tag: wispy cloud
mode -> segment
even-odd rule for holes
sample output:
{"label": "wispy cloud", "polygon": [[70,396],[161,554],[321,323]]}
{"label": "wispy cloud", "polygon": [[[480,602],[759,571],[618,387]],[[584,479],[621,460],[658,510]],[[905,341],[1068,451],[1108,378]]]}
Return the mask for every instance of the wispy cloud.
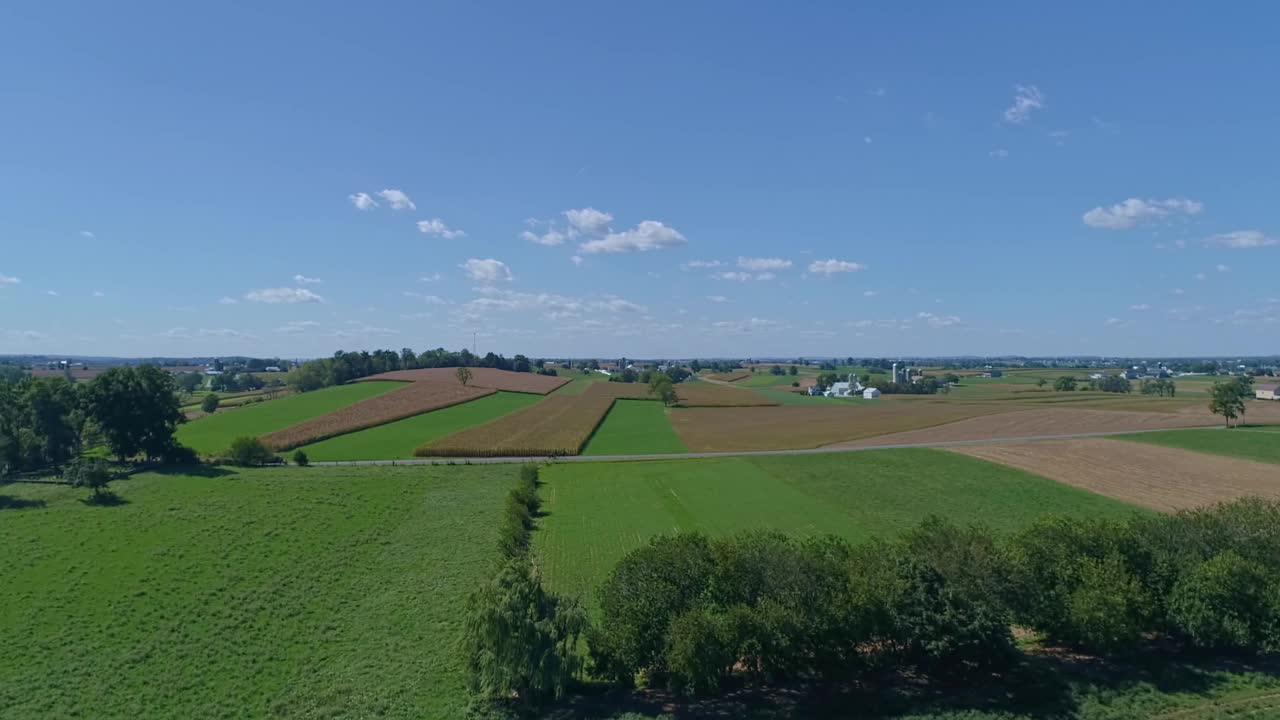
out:
{"label": "wispy cloud", "polygon": [[939,315],[929,312],[918,312],[916,318],[924,321],[931,327],[938,328],[949,327],[960,324],[961,320],[958,316],[950,315]]}
{"label": "wispy cloud", "polygon": [[94,232],[87,230],[80,230],[79,235],[87,239],[96,239],[96,235]]}
{"label": "wispy cloud", "polygon": [[989,151],[988,155],[993,158],[1000,159],[1006,159],[1009,155],[1009,151],[1003,148],[1000,148]]}
{"label": "wispy cloud", "polygon": [[729,301],[727,297],[722,295],[709,295],[705,297],[709,301],[715,303],[726,303]]}
{"label": "wispy cloud", "polygon": [[0,274],[0,288],[11,285],[21,284],[21,279],[17,277]]}
{"label": "wispy cloud", "polygon": [[540,234],[527,230],[522,232],[520,236],[523,240],[547,246],[557,246],[566,242],[568,238],[566,234],[553,227],[549,227],[545,233]]}
{"label": "wispy cloud", "polygon": [[234,298],[228,296],[224,296],[218,300],[218,304],[225,305],[230,305],[237,304],[238,300]]}
{"label": "wispy cloud", "polygon": [[466,236],[465,231],[450,228],[441,218],[434,218],[427,220],[419,221],[416,223],[418,231],[429,236],[436,236],[448,240],[458,239]]}
{"label": "wispy cloud", "polygon": [[1152,306],[1149,304],[1143,303],[1131,305],[1129,309],[1133,311],[1146,311],[1150,310]]}
{"label": "wispy cloud", "polygon": [[307,277],[301,274],[296,274],[293,278],[294,282],[300,285],[321,284],[322,281],[318,278]]}
{"label": "wispy cloud", "polygon": [[416,210],[416,206],[405,192],[398,189],[385,189],[376,193],[394,210]]}
{"label": "wispy cloud", "polygon": [[1268,236],[1257,230],[1244,230],[1220,234],[1212,236],[1205,241],[1206,245],[1223,247],[1235,249],[1247,249],[1280,245],[1280,238]]}
{"label": "wispy cloud", "polygon": [[693,269],[710,269],[724,266],[725,263],[719,260],[693,260],[681,264],[679,269],[686,271]]}
{"label": "wispy cloud", "polygon": [[1186,199],[1146,200],[1131,198],[1108,208],[1096,207],[1083,214],[1082,219],[1085,224],[1096,229],[1118,230],[1129,229],[1141,224],[1175,215],[1197,215],[1205,209],[1202,202]]}
{"label": "wispy cloud", "polygon": [[835,259],[813,261],[808,267],[808,272],[817,275],[829,276],[840,273],[848,273],[861,271],[866,269],[865,265],[859,263]]}
{"label": "wispy cloud", "polygon": [[377,202],[368,194],[363,192],[358,192],[348,196],[348,200],[358,209],[363,210],[370,210],[378,206]]}
{"label": "wispy cloud", "polygon": [[688,242],[682,234],[658,221],[647,220],[640,223],[633,229],[618,233],[611,233],[602,238],[589,241],[580,245],[579,250],[584,254],[645,252],[684,245]]}
{"label": "wispy cloud", "polygon": [[292,288],[282,287],[280,288],[268,288],[249,291],[244,298],[252,302],[272,304],[324,303],[324,298],[306,288]]}
{"label": "wispy cloud", "polygon": [[747,257],[739,256],[737,259],[737,267],[754,272],[775,271],[790,268],[792,265],[792,261],[780,258],[756,257]]}
{"label": "wispy cloud", "polygon": [[420,277],[420,281],[429,283],[434,282],[440,281],[443,277],[441,273],[437,272],[432,273],[424,274]]}
{"label": "wispy cloud", "polygon": [[493,283],[512,280],[513,275],[509,267],[503,262],[493,258],[481,259],[471,258],[459,266],[464,270],[468,278],[474,281],[484,283]]}
{"label": "wispy cloud", "polygon": [[448,301],[436,295],[423,294],[411,291],[404,291],[403,296],[416,299],[428,304],[439,305],[448,304]]}
{"label": "wispy cloud", "polygon": [[1011,106],[1004,111],[1003,117],[1006,122],[1014,124],[1021,124],[1028,120],[1033,112],[1042,109],[1046,106],[1045,97],[1035,85],[1015,85],[1015,97]]}

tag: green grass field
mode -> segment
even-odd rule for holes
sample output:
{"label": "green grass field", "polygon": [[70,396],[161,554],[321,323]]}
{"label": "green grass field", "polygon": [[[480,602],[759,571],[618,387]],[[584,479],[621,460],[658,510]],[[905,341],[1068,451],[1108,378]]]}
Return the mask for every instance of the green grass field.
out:
{"label": "green grass field", "polygon": [[568,395],[580,395],[593,383],[609,381],[609,376],[594,372],[584,373],[578,370],[561,370],[559,376],[571,378],[571,382],[564,384],[549,394]]}
{"label": "green grass field", "polygon": [[1116,439],[1125,440],[1270,463],[1280,463],[1280,426],[1245,426],[1227,430],[1190,429],[1117,436]]}
{"label": "green grass field", "polygon": [[226,450],[234,438],[246,435],[260,436],[333,411],[356,402],[402,387],[404,383],[390,382],[363,382],[326,388],[219,413],[179,426],[177,436],[180,442],[202,454],[211,455]]}
{"label": "green grass field", "polygon": [[484,423],[538,402],[543,396],[525,393],[499,392],[475,400],[415,416],[391,423],[332,438],[301,448],[311,461],[336,461],[402,459],[413,458],[415,449],[421,445],[462,429]]}
{"label": "green grass field", "polygon": [[588,464],[574,463],[555,464],[544,469],[542,495],[548,516],[540,520],[534,543],[540,566],[554,589],[594,600],[594,589],[622,555],[658,534],[694,529],[718,536],[743,529],[766,527],[800,535],[834,533],[854,541],[891,536],[911,527],[931,513],[962,523],[983,522],[1000,531],[1012,530],[1048,513],[1120,517],[1139,511],[1134,507],[1020,471],[947,452],[919,449],[848,453]]}
{"label": "green grass field", "polygon": [[82,504],[86,491],[47,485],[8,485],[0,509],[0,544],[8,550],[0,590],[0,716],[10,720],[54,718],[461,718],[466,704],[463,672],[453,643],[459,631],[465,595],[490,573],[497,558],[495,529],[517,465],[464,467],[260,469],[209,476],[144,474],[112,484],[125,503],[106,507]]}
{"label": "green grass field", "polygon": [[615,402],[605,419],[594,433],[582,454],[587,455],[656,454],[688,452],[687,448],[673,429],[667,416],[668,410],[659,402],[647,400],[628,400],[620,399]]}

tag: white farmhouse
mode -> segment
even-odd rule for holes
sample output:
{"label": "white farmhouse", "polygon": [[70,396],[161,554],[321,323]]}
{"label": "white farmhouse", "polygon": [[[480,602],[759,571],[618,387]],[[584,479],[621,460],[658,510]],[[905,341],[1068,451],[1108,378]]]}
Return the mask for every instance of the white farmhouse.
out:
{"label": "white farmhouse", "polygon": [[863,398],[868,400],[873,399],[877,399],[881,397],[881,391],[875,388],[866,388],[863,392]]}
{"label": "white farmhouse", "polygon": [[1280,400],[1280,384],[1265,384],[1256,386],[1255,391],[1256,399],[1263,400]]}

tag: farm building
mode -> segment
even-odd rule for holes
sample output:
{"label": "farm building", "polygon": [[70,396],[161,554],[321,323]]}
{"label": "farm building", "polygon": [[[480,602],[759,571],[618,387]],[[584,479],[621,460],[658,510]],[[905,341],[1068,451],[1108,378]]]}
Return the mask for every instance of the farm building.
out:
{"label": "farm building", "polygon": [[826,396],[845,398],[850,397],[853,392],[852,385],[848,382],[835,382],[827,392]]}
{"label": "farm building", "polygon": [[863,399],[878,399],[881,395],[881,391],[875,388],[868,388],[863,391]]}
{"label": "farm building", "polygon": [[1255,395],[1257,399],[1264,400],[1280,400],[1280,384],[1266,384],[1255,387]]}
{"label": "farm building", "polygon": [[993,370],[988,370],[983,373],[981,377],[988,378],[998,378],[1003,376],[1002,370],[992,369]]}

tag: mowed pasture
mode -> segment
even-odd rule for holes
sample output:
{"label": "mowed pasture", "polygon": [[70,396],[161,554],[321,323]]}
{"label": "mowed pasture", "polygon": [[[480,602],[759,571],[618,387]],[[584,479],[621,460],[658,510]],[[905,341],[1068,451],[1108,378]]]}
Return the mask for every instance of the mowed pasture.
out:
{"label": "mowed pasture", "polygon": [[241,436],[261,436],[290,426],[311,418],[326,414],[345,406],[404,387],[404,383],[390,382],[369,382],[336,386],[291,396],[268,402],[251,404],[195,420],[179,426],[177,436],[178,441],[203,455],[214,455],[226,450],[234,438]]}
{"label": "mowed pasture", "polygon": [[347,406],[319,417],[313,418],[266,435],[261,438],[270,448],[280,451],[319,441],[467,402],[497,392],[496,390],[445,383],[421,381],[406,384],[402,387]]}
{"label": "mowed pasture", "polygon": [[687,452],[687,448],[673,430],[668,418],[669,411],[659,402],[652,400],[634,400],[618,399],[605,419],[596,430],[582,454],[594,455],[662,454]]}
{"label": "mowed pasture", "polygon": [[[1063,440],[1045,440],[1003,444],[998,443],[949,448],[953,452],[1013,467],[1124,501],[1163,511],[1192,508],[1249,496],[1280,497],[1280,469],[1274,465],[1148,443],[1106,438],[1082,438]],[[1146,438],[1146,434],[1116,437],[1128,439]],[[1254,433],[1261,437],[1268,433]]]}
{"label": "mowed pasture", "polygon": [[[564,377],[540,375],[533,373],[521,373],[491,368],[468,368],[471,375],[468,386],[496,390],[531,393],[544,395],[569,382],[569,378]],[[431,368],[394,371],[362,378],[358,382],[383,381],[415,382],[424,381],[451,384],[460,384],[457,375],[457,368]]]}
{"label": "mowed pasture", "polygon": [[419,447],[414,454],[423,457],[463,457],[573,455],[578,454],[608,413],[616,398],[640,397],[647,393],[647,386],[618,383],[595,383],[578,395],[551,395],[535,405],[482,425],[462,430]]}
{"label": "mowed pasture", "polygon": [[342,435],[301,447],[311,461],[345,461],[413,459],[415,449],[422,445],[463,429],[484,424],[510,413],[526,408],[542,400],[541,396],[525,393],[497,392],[471,401],[355,432]]}
{"label": "mowed pasture", "polygon": [[784,405],[777,407],[713,408],[689,408],[672,413],[672,424],[688,448],[696,452],[813,448],[845,441],[942,424],[1002,411],[998,406],[962,404],[918,397],[888,396],[877,401],[844,400],[831,398],[805,398],[797,396],[797,400],[823,400],[823,403]]}
{"label": "mowed pasture", "polygon": [[84,491],[61,486],[16,484],[4,487],[5,509],[0,509],[0,544],[9,549],[0,590],[0,716],[10,720],[57,718],[455,718],[466,714],[465,674],[454,644],[464,618],[465,596],[490,574],[498,556],[494,539],[504,496],[514,484],[516,466],[430,468],[300,468],[223,471],[203,467],[201,475],[145,474],[112,484],[124,503],[108,507],[83,505]]}
{"label": "mowed pasture", "polygon": [[963,524],[982,522],[999,531],[1012,531],[1048,513],[1120,518],[1141,510],[1129,505],[1011,468],[935,450],[905,450],[681,460],[551,464],[543,469],[541,494],[547,516],[539,520],[533,542],[539,566],[555,590],[594,601],[594,590],[620,557],[657,535],[692,529],[717,537],[750,528],[771,528],[797,535],[833,533],[854,541],[894,536],[933,513]]}
{"label": "mowed pasture", "polygon": [[1231,429],[1195,430],[1183,430],[1135,435],[1118,436],[1119,439],[1261,462],[1280,464],[1280,425],[1270,426],[1242,426]]}

